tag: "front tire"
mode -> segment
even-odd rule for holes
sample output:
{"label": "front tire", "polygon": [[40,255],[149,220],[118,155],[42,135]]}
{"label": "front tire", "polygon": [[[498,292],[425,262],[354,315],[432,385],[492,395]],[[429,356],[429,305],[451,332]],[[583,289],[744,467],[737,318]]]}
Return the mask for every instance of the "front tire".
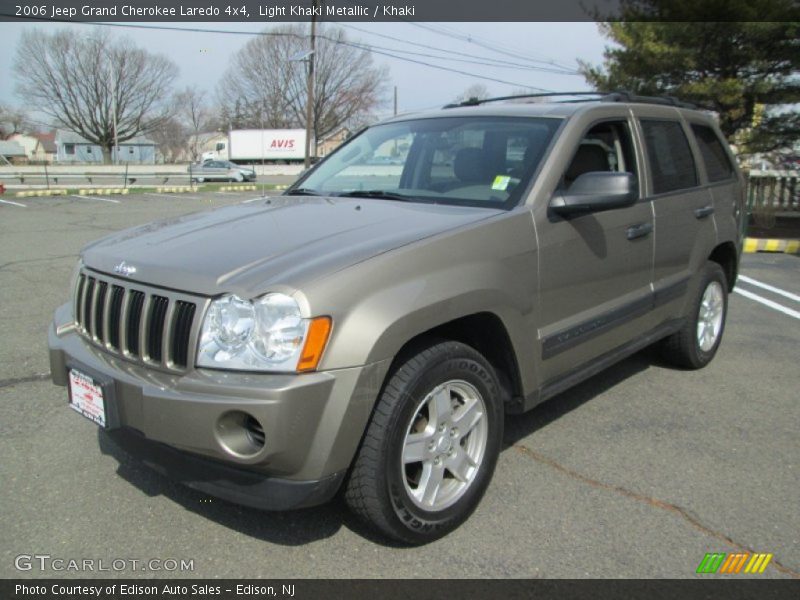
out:
{"label": "front tire", "polygon": [[490,482],[498,458],[503,432],[503,404],[500,384],[493,368],[483,356],[463,343],[446,341],[429,346],[404,362],[392,373],[377,404],[346,485],[345,499],[352,510],[388,537],[409,544],[424,544],[447,534],[466,520],[476,507]]}
{"label": "front tire", "polygon": [[714,358],[722,339],[727,313],[728,297],[727,279],[719,263],[709,261],[705,265],[698,290],[692,302],[689,315],[683,327],[677,332],[664,340],[662,348],[664,357],[675,365],[691,369],[699,369],[705,367]]}

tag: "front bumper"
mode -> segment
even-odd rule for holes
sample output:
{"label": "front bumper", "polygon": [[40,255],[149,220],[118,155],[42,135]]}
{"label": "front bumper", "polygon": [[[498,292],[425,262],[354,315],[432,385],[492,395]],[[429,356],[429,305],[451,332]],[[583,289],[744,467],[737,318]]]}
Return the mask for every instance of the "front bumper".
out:
{"label": "front bumper", "polygon": [[106,435],[121,449],[163,475],[188,487],[231,502],[260,509],[277,511],[295,509],[323,504],[334,497],[344,478],[345,470],[317,480],[301,481],[272,477],[174,449],[168,445],[150,441],[131,428],[120,428],[107,431]]}
{"label": "front bumper", "polygon": [[[67,386],[69,368],[75,368],[100,379],[109,393],[107,412],[113,416],[108,434],[114,441],[151,466],[196,489],[243,504],[276,510],[320,503],[330,498],[336,491],[354,455],[388,367],[388,361],[360,367],[303,374],[263,374],[194,368],[182,374],[163,372],[107,353],[84,340],[72,325],[71,308],[68,303],[57,310],[49,332],[51,374],[55,384]],[[244,432],[237,429],[243,422],[236,415],[251,415],[264,428],[264,447],[242,446]]]}

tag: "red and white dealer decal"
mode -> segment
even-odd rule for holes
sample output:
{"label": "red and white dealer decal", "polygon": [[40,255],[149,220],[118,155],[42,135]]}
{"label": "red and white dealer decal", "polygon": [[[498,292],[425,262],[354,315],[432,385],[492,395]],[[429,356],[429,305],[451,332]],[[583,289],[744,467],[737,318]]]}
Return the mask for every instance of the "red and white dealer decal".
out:
{"label": "red and white dealer decal", "polygon": [[79,413],[101,426],[106,426],[106,419],[103,392],[100,386],[96,384],[92,378],[78,371],[73,369],[69,371],[70,389],[70,406]]}

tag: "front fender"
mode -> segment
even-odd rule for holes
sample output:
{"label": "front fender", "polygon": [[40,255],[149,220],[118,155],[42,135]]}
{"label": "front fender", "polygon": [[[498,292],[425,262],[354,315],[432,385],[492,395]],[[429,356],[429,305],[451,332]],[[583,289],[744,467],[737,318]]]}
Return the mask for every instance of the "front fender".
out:
{"label": "front fender", "polygon": [[[520,365],[531,365],[536,341],[534,320],[537,270],[534,234],[529,210],[519,209],[490,219],[411,244],[368,260],[310,284],[303,291],[312,314],[333,316],[334,327],[320,369],[335,369],[391,360],[409,340],[429,330],[458,318],[480,313],[492,313],[500,319],[507,331]],[[533,369],[522,369],[525,389],[533,385]]]}

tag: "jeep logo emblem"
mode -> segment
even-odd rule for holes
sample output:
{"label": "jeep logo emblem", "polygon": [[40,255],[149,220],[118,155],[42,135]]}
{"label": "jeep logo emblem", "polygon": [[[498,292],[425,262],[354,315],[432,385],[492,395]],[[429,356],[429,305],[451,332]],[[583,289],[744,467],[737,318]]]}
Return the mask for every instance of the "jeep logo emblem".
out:
{"label": "jeep logo emblem", "polygon": [[136,267],[128,264],[124,261],[114,266],[113,271],[118,274],[128,277],[132,276],[137,271]]}

